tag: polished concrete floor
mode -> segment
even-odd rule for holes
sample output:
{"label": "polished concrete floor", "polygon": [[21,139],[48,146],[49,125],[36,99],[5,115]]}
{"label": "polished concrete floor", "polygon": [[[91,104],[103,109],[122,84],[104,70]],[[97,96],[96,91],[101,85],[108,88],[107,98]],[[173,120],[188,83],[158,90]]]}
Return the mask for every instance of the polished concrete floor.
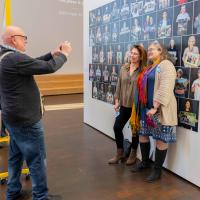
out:
{"label": "polished concrete floor", "polygon": [[[64,200],[149,200],[200,200],[200,189],[193,185],[169,172],[164,171],[162,179],[156,182],[151,184],[144,182],[145,177],[148,175],[149,171],[141,173],[134,174],[130,172],[130,168],[122,164],[111,166],[107,165],[107,160],[112,157],[115,150],[115,142],[109,138],[87,125],[83,123],[83,109],[74,109],[72,110],[67,110],[47,111],[44,116],[43,122],[44,120],[48,166],[48,180],[50,193],[61,194]],[[6,162],[7,152],[7,146],[0,150],[0,170],[6,170],[7,166]],[[0,187],[0,200],[5,200],[6,185]],[[25,180],[23,176],[22,177],[23,188],[31,188],[31,182]],[[65,103],[69,96],[63,97],[56,97],[60,104]],[[56,102],[54,97],[52,97],[47,100],[47,104]],[[78,101],[74,95],[75,100],[69,102],[80,102],[82,98],[80,95]]]}

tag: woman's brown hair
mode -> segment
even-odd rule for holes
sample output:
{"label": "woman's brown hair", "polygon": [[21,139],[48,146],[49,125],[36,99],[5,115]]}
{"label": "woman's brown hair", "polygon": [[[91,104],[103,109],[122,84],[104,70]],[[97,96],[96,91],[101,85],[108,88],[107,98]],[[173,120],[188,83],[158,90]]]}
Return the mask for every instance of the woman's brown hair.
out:
{"label": "woman's brown hair", "polygon": [[134,50],[134,48],[137,49],[140,55],[140,62],[139,66],[142,68],[144,68],[146,66],[147,62],[147,53],[144,47],[140,45],[133,45],[130,50],[131,52],[133,48]]}
{"label": "woman's brown hair", "polygon": [[149,46],[153,46],[152,45],[154,46],[161,52],[160,57],[160,61],[167,60],[172,61],[172,59],[166,48],[160,43],[156,40],[157,41],[153,41]]}

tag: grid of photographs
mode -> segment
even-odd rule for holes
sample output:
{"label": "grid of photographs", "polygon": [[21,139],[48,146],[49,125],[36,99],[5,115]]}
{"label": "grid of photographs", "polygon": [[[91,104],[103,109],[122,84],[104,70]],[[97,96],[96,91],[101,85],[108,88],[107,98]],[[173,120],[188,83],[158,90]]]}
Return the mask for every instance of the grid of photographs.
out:
{"label": "grid of photographs", "polygon": [[[120,69],[123,64],[129,61],[130,49],[132,45],[139,44],[147,48],[152,41],[157,40],[165,46],[171,56],[177,72],[177,77],[174,91],[177,98],[178,106],[178,112],[179,126],[198,132],[199,103],[200,99],[200,11],[200,0],[115,0],[115,1],[90,11],[89,14],[89,44],[92,49],[92,60],[89,66],[89,79],[93,82],[92,97],[112,104],[114,103],[114,94]],[[186,104],[191,106],[191,109],[186,109]]]}

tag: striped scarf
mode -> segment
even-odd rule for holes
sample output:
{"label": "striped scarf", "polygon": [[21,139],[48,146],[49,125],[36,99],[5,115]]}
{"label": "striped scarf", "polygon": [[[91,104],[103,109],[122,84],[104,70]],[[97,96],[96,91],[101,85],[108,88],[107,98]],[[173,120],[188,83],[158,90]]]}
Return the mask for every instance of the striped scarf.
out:
{"label": "striped scarf", "polygon": [[147,79],[150,72],[160,63],[160,59],[157,59],[153,64],[143,69],[138,76],[137,85],[137,89],[135,90],[134,99],[132,107],[132,111],[129,123],[131,127],[132,133],[133,138],[134,136],[135,138],[140,130],[140,109],[144,108],[146,106],[147,102]]}
{"label": "striped scarf", "polygon": [[129,122],[132,132],[132,136],[135,137],[136,137],[139,131],[140,127],[139,111],[139,106],[138,102],[139,104],[138,97],[138,91],[139,90],[135,89],[134,100],[133,102],[131,116]]}
{"label": "striped scarf", "polygon": [[160,59],[157,59],[154,63],[146,68],[145,69],[139,76],[138,79],[138,89],[139,101],[142,106],[146,106],[147,102],[147,82],[148,76],[155,67],[160,63]]}
{"label": "striped scarf", "polygon": [[[139,110],[140,112],[139,107],[139,101],[138,88],[137,85],[135,91],[134,96],[132,108],[131,116],[129,120],[129,122],[132,132],[132,136],[135,137],[137,136],[140,129],[140,125]],[[145,70],[143,69],[138,76],[139,78],[141,75]],[[137,81],[138,83],[138,80]]]}

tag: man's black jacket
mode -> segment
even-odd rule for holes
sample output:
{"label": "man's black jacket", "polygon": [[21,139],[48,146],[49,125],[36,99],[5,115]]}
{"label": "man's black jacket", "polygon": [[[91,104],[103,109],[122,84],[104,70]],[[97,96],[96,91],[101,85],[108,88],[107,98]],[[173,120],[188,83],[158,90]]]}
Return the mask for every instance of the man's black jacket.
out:
{"label": "man's black jacket", "polygon": [[4,57],[0,63],[0,92],[2,112],[2,117],[5,122],[13,126],[22,127],[26,127],[31,125],[37,122],[41,119],[41,113],[40,94],[36,83],[33,75],[45,74],[52,73],[58,70],[67,61],[65,55],[61,54],[58,56],[53,57],[50,53],[35,59],[30,57],[27,55],[20,52],[16,51],[0,46],[0,56],[9,51],[13,52]]}

